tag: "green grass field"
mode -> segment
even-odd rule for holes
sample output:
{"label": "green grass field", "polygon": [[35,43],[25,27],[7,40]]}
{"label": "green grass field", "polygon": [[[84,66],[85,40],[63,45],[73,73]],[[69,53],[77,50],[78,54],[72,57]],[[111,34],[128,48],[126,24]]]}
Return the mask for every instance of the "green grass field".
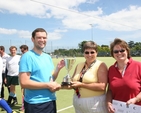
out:
{"label": "green grass field", "polygon": [[[73,94],[73,90],[67,90],[61,89],[63,90],[60,90],[56,92],[57,100],[57,107],[58,113],[75,113],[74,110],[74,108],[72,106],[72,100]],[[18,112],[16,113],[23,113],[19,111],[19,109],[21,106],[21,91],[20,86],[17,86],[16,89],[18,100],[18,105],[17,105],[11,109],[13,109],[14,110]],[[101,60],[101,61],[105,62],[108,67],[114,63],[116,61],[111,57],[98,57],[97,59]],[[66,76],[67,72],[65,68],[63,68],[60,72],[57,79],[57,82],[61,84],[63,77]],[[70,74],[71,76],[73,72],[75,68],[75,67],[79,62],[83,62],[85,59],[82,57],[78,57],[77,56],[76,61],[71,71],[70,70]],[[56,65],[61,59],[61,58],[56,59],[55,57],[53,60],[55,67]],[[7,95],[8,93],[6,87],[5,90],[5,99],[7,99],[8,95]],[[139,57],[133,57],[133,59],[140,61],[141,61],[141,58]],[[0,111],[0,113],[7,113],[4,111]]]}

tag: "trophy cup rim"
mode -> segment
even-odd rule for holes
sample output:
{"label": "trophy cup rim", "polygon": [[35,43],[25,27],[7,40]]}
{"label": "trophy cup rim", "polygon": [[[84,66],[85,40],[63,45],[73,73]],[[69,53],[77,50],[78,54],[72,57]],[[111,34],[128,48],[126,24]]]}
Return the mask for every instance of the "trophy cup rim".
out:
{"label": "trophy cup rim", "polygon": [[69,70],[66,65],[66,60],[65,63],[65,67],[68,72],[71,70],[72,66],[72,64],[73,66],[76,60],[75,58],[65,58],[67,61],[67,59],[70,60],[74,60],[74,63],[71,64],[71,68]]}

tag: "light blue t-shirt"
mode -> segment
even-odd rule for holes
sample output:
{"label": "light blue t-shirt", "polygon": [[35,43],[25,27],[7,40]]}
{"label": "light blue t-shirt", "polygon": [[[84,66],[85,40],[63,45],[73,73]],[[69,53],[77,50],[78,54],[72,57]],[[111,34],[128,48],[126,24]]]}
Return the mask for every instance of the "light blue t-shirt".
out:
{"label": "light blue t-shirt", "polygon": [[[43,53],[40,55],[36,53],[32,50],[29,51],[22,55],[20,62],[20,65],[19,72],[29,72],[31,73],[30,78],[32,80],[39,82],[49,82],[52,77],[52,73],[54,69],[54,65],[52,61],[52,59],[48,54],[44,53]],[[46,89],[25,89],[24,96],[25,94],[24,99],[25,101],[31,104],[42,103],[54,100],[56,100],[56,97],[54,92],[53,94],[50,90]]]}

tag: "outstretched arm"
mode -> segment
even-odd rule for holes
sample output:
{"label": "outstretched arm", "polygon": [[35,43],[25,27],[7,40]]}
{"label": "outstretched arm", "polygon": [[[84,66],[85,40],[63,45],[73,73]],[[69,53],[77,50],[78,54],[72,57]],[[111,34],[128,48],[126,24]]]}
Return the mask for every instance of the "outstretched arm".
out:
{"label": "outstretched arm", "polygon": [[65,64],[64,60],[61,60],[57,65],[55,70],[53,74],[53,81],[55,81],[58,76],[58,75],[60,71],[65,65]]}

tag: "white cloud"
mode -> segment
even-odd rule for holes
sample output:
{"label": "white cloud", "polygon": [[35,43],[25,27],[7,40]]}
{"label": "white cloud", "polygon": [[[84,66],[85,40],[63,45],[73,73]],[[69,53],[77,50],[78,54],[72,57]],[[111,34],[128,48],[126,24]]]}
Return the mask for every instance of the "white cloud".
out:
{"label": "white cloud", "polygon": [[0,28],[0,34],[8,34],[9,35],[18,33],[17,32],[17,30],[15,29],[10,29]]}
{"label": "white cloud", "polygon": [[50,34],[48,36],[48,40],[52,40],[61,39],[62,37],[63,36],[59,33],[55,32],[51,33],[47,33]]}
{"label": "white cloud", "polygon": [[20,38],[31,38],[31,32],[22,30],[18,31],[17,35],[18,34]]}
{"label": "white cloud", "polygon": [[49,18],[53,17],[53,18],[61,20],[63,25],[67,28],[85,30],[89,29],[92,27],[88,25],[92,23],[94,27],[100,29],[104,30],[119,31],[128,31],[140,29],[141,23],[141,7],[133,6],[129,6],[129,7],[113,13],[108,15],[104,15],[102,8],[98,7],[97,6],[97,10],[85,11],[81,9],[80,11],[79,6],[80,4],[89,2],[90,3],[94,3],[98,1],[96,0],[61,0],[61,2],[56,0],[49,0],[51,1],[43,0],[3,0],[5,1],[0,1],[0,11],[4,13],[14,13],[22,15],[29,15],[40,18]]}
{"label": "white cloud", "polygon": [[13,13],[23,15],[30,15],[38,17],[44,17],[48,18],[52,15],[55,15],[51,11],[60,9],[62,8],[62,12],[65,9],[70,9],[68,8],[76,7],[81,3],[85,2],[85,0],[61,0],[61,3],[60,1],[52,0],[48,1],[44,0],[13,0],[15,1],[11,0],[3,0],[5,1],[0,1],[0,9],[4,10],[5,12],[8,11],[9,13]]}
{"label": "white cloud", "polygon": [[[30,31],[18,30],[14,29],[10,29],[0,28],[0,34],[9,35],[16,35],[20,38],[31,38],[31,32]],[[62,35],[59,33],[66,32],[68,31],[64,29],[65,30],[58,29],[53,32],[49,32],[48,35],[49,33],[48,38],[50,40],[52,40],[61,39]]]}
{"label": "white cloud", "polygon": [[46,14],[46,10],[47,10],[49,9],[45,6],[41,4],[33,2],[29,0],[13,0],[15,1],[11,0],[3,0],[5,1],[0,1],[0,9],[3,9],[7,14],[7,10],[8,12],[14,14],[12,13],[23,15],[29,15],[39,17],[43,16],[43,17],[47,16],[45,17],[50,17],[50,16],[47,12]]}
{"label": "white cloud", "polygon": [[11,29],[0,28],[0,34],[11,35],[17,35],[21,38],[30,38],[31,37],[31,33],[28,31],[21,30]]}
{"label": "white cloud", "polygon": [[103,21],[104,19],[103,23],[101,20],[101,24],[99,21],[98,27],[102,29],[108,30],[123,31],[129,31],[134,30],[132,31],[140,29],[141,23],[141,13],[138,12],[141,12],[141,7],[134,6],[130,6],[128,9],[124,9],[118,12],[108,15],[102,17]]}

